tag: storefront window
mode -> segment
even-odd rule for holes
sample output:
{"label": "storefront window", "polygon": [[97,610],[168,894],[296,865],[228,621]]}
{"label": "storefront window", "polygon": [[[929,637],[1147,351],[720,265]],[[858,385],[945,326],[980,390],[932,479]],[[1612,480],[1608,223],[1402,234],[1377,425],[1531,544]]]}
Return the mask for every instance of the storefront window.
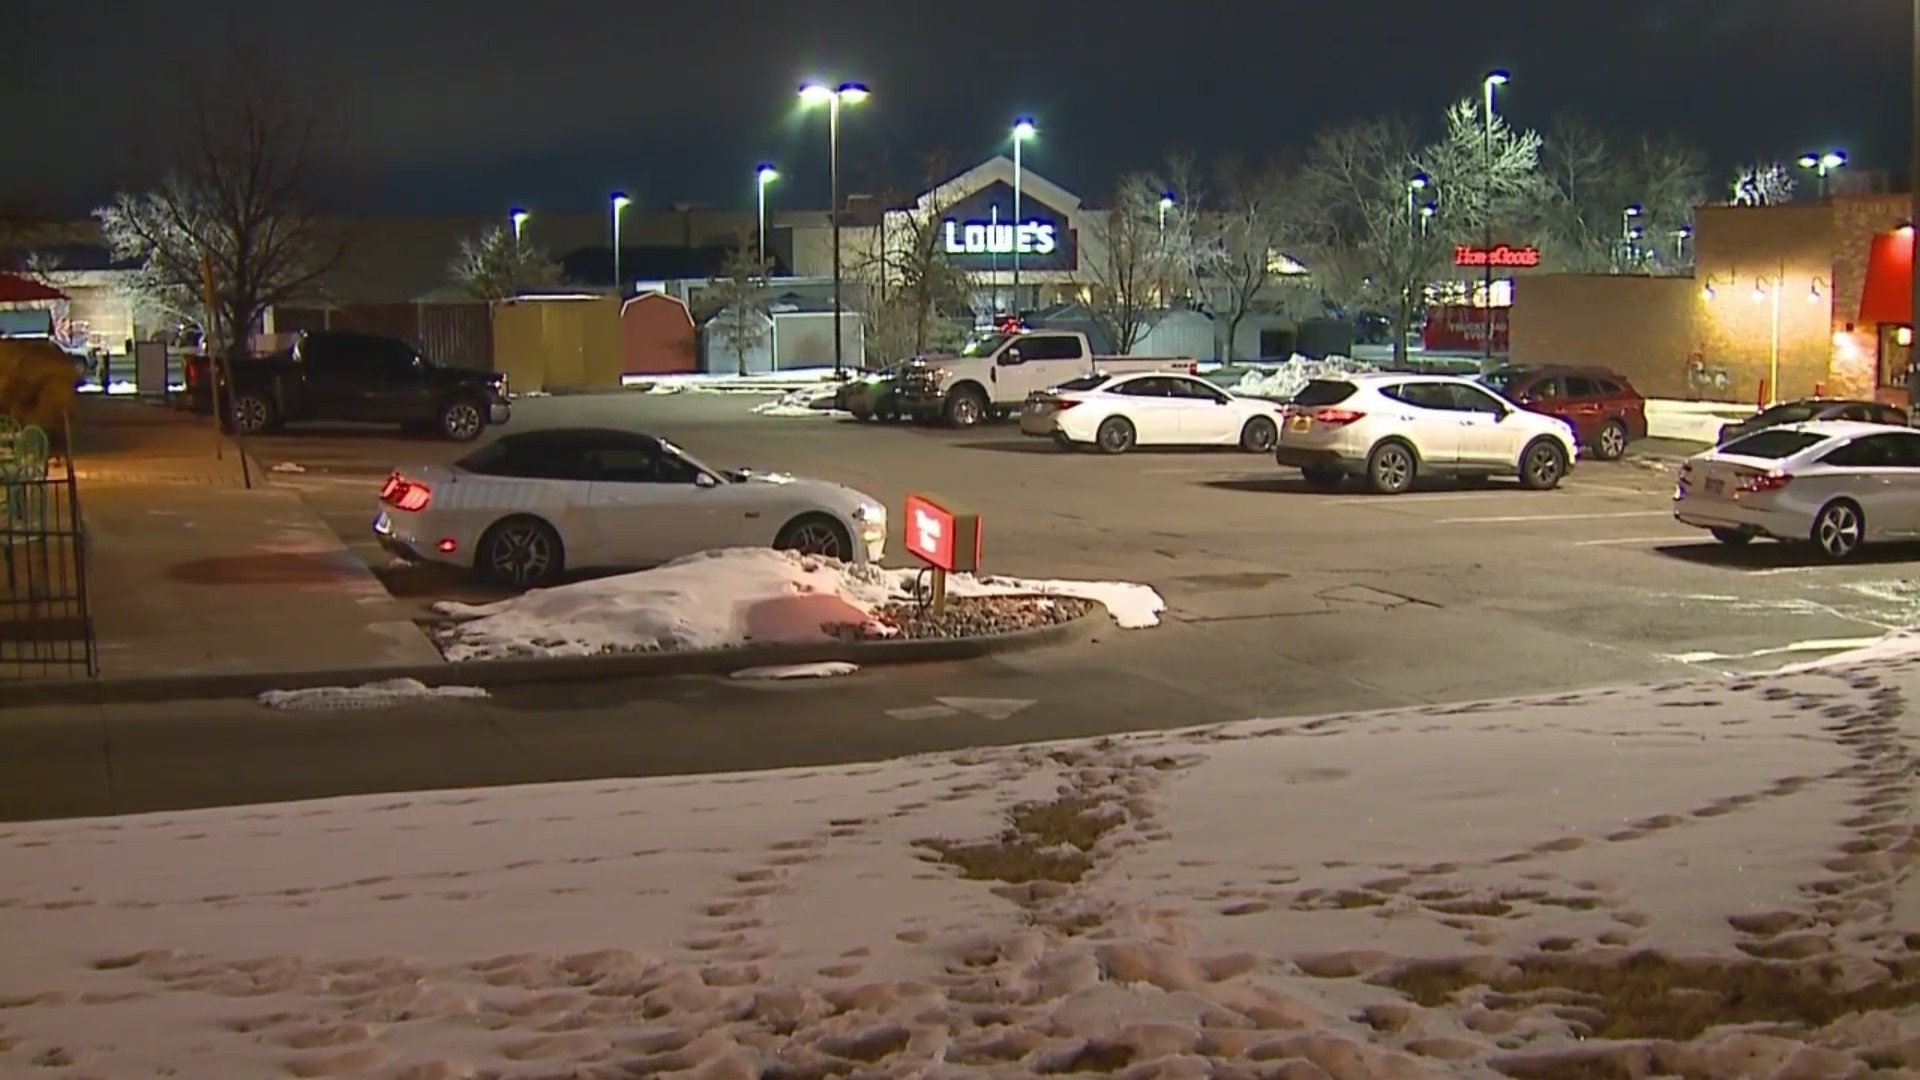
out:
{"label": "storefront window", "polygon": [[1878,328],[1878,386],[1885,388],[1907,388],[1912,352],[1912,328],[1904,326],[1881,324]]}

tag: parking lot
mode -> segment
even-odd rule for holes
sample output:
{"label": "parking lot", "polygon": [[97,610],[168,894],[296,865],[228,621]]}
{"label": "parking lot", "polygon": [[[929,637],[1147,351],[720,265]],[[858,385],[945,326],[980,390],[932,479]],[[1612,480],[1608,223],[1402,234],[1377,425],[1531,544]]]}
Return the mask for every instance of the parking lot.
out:
{"label": "parking lot", "polygon": [[[1111,633],[1094,649],[1070,649],[1017,662],[1065,690],[1080,680],[1142,679],[1210,712],[1339,709],[1528,692],[1679,674],[1766,669],[1844,647],[1910,622],[1920,598],[1902,550],[1836,568],[1781,544],[1729,550],[1669,518],[1671,474],[1646,461],[1581,464],[1559,492],[1531,493],[1499,480],[1478,488],[1434,487],[1398,497],[1312,493],[1268,458],[1224,452],[1065,454],[1004,424],[967,431],[868,425],[840,418],[755,416],[757,398],[707,393],[626,394],[523,399],[509,430],[582,423],[631,427],[669,437],[715,466],[775,468],[842,481],[899,507],[908,491],[932,492],[984,515],[987,571],[1019,576],[1117,579],[1151,583],[1170,603],[1168,623],[1152,633]],[[388,564],[368,533],[378,481],[396,463],[452,461],[466,448],[374,430],[300,429],[253,444],[262,461],[300,466],[273,479],[300,488],[346,541],[377,567]],[[421,597],[484,595],[435,575],[387,574],[397,590]]]}

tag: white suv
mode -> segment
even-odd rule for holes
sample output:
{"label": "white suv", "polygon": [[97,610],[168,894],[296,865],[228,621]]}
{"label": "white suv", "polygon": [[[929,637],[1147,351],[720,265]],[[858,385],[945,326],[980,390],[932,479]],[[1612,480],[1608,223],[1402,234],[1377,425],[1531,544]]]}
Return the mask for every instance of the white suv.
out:
{"label": "white suv", "polygon": [[1469,378],[1381,373],[1314,379],[1295,396],[1285,410],[1276,460],[1280,465],[1300,468],[1309,485],[1326,490],[1336,489],[1350,475],[1364,476],[1373,492],[1396,495],[1409,489],[1417,476],[1438,475],[1460,477],[1517,476],[1524,487],[1536,490],[1554,489],[1578,457],[1578,439],[1567,421],[1519,408]]}

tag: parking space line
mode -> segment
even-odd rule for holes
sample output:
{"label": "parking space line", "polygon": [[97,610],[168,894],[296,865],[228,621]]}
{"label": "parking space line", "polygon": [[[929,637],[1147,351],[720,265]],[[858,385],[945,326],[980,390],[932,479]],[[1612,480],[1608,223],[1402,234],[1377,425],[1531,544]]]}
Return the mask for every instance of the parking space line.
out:
{"label": "parking space line", "polygon": [[1602,513],[1587,513],[1489,516],[1446,518],[1436,520],[1436,524],[1503,523],[1515,523],[1612,519],[1657,516],[1670,516],[1670,510],[1651,511],[1629,511]]}
{"label": "parking space line", "polygon": [[1595,491],[1640,496],[1649,496],[1668,497],[1669,493],[1664,490],[1648,490],[1615,485],[1581,482],[1575,483],[1571,482],[1563,485],[1563,489],[1572,492]]}
{"label": "parking space line", "polygon": [[1671,534],[1663,536],[1618,538],[1577,541],[1574,546],[1626,546],[1680,542],[1698,539],[1697,535],[1691,534]]}

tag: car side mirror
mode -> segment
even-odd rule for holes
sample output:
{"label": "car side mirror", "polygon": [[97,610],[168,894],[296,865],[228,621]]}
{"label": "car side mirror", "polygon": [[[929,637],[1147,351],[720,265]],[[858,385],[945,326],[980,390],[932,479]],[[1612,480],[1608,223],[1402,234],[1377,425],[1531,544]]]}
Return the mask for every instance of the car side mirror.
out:
{"label": "car side mirror", "polygon": [[696,474],[695,481],[696,488],[708,489],[715,488],[718,486],[718,481],[708,473],[701,472]]}
{"label": "car side mirror", "polygon": [[1018,349],[1008,349],[1002,356],[1001,363],[1008,365],[1017,365],[1023,363],[1022,355]]}

